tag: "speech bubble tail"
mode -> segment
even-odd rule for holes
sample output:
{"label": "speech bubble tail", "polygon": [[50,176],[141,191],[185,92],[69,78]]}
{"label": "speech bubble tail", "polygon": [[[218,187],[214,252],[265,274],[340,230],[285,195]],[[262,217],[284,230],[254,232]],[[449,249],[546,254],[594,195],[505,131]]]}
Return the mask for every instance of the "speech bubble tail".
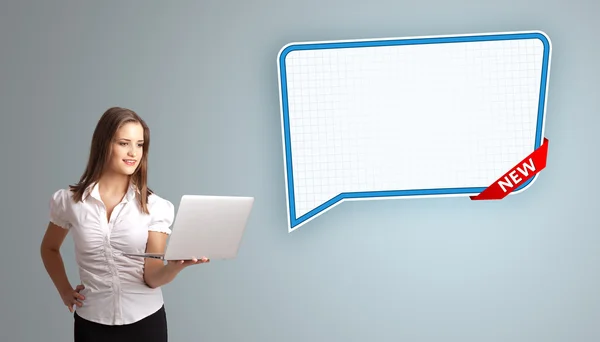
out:
{"label": "speech bubble tail", "polygon": [[295,202],[291,201],[289,202],[288,231],[289,233],[293,232],[324,214],[340,204],[344,201],[345,197],[341,194],[336,196],[314,208],[306,212],[299,216],[296,215],[298,211],[295,205]]}

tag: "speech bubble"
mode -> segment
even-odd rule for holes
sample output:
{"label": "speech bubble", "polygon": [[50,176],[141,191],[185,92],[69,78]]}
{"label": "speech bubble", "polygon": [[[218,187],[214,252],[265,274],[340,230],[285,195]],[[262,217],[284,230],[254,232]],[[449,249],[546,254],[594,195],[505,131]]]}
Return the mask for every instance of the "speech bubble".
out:
{"label": "speech bubble", "polygon": [[[545,33],[540,31],[477,34],[291,43],[283,46],[278,55],[278,70],[284,163],[289,231],[294,230],[345,201],[378,199],[477,195],[543,143],[546,101],[551,55],[551,41]],[[523,192],[535,181],[536,176],[521,184],[512,194]]]}

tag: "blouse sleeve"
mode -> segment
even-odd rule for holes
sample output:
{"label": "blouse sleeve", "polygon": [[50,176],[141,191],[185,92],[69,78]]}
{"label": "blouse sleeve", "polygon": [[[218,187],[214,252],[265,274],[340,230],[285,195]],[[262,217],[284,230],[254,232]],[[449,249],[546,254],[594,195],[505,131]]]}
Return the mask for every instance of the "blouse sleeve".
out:
{"label": "blouse sleeve", "polygon": [[169,201],[159,197],[157,197],[150,210],[151,218],[150,224],[148,230],[151,231],[164,233],[170,236],[171,232],[171,226],[174,220],[174,208],[173,204]]}
{"label": "blouse sleeve", "polygon": [[51,197],[49,204],[50,216],[50,221],[55,224],[65,229],[70,229],[72,225],[68,216],[68,203],[69,197],[68,190],[64,189],[60,189],[54,193]]}

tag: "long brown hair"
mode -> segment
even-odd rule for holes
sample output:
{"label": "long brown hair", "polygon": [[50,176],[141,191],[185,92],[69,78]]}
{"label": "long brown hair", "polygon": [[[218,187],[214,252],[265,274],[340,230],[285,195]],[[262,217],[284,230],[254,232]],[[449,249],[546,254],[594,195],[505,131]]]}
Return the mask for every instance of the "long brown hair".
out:
{"label": "long brown hair", "polygon": [[147,184],[148,155],[150,140],[150,134],[148,126],[140,116],[132,110],[119,107],[112,107],[105,111],[99,120],[96,127],[92,138],[89,157],[86,168],[78,183],[74,185],[70,185],[70,188],[73,193],[73,200],[76,202],[82,201],[84,195],[89,186],[97,182],[104,171],[111,153],[112,141],[116,133],[124,124],[132,122],[139,123],[143,128],[144,133],[143,154],[138,167],[131,177],[132,184],[136,186],[138,191],[136,197],[143,212],[147,214],[149,213],[147,205],[149,196],[153,193]]}

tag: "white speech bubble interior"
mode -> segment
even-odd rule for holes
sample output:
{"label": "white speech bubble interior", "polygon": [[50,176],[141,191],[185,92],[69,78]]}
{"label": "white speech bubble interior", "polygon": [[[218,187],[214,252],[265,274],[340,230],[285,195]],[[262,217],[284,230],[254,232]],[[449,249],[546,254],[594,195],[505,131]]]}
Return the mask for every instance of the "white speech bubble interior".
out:
{"label": "white speech bubble interior", "polygon": [[[543,137],[546,95],[550,64],[551,46],[549,38],[541,31],[469,35],[297,43],[285,45],[278,54],[284,159],[289,229],[293,230],[345,200],[417,196],[467,196],[477,194],[542,144]],[[520,186],[520,192],[531,184],[532,180]]]}

